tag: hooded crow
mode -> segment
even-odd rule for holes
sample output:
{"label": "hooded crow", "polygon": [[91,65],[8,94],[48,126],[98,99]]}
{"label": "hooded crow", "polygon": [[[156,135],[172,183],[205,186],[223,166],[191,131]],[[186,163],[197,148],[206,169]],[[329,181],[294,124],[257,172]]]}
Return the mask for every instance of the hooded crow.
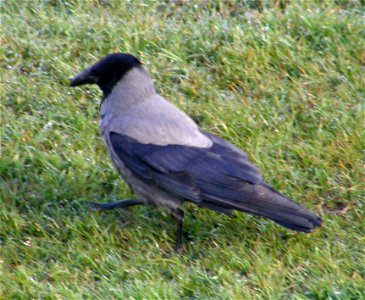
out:
{"label": "hooded crow", "polygon": [[201,207],[210,209],[225,214],[231,214],[233,210],[242,211],[268,218],[285,227],[293,230],[307,233],[321,225],[321,219],[314,214],[275,190],[264,182],[257,168],[249,162],[246,154],[225,140],[201,130],[190,117],[156,93],[151,79],[139,60],[131,54],[123,53],[115,53],[106,56],[98,62],[80,73],[71,81],[70,86],[78,86],[86,84],[97,84],[104,94],[101,104],[101,134],[114,166],[136,195],[138,199],[126,200],[102,204],[94,202],[94,206],[101,210],[120,208],[134,205],[145,204],[166,207],[178,223],[176,235],[176,249],[180,249],[184,214],[182,207],[183,201],[190,201]]}

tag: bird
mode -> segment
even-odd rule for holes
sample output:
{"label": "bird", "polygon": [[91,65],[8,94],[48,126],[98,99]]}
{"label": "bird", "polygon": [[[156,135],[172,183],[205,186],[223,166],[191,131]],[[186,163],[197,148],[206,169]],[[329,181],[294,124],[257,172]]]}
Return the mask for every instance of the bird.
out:
{"label": "bird", "polygon": [[111,53],[77,75],[70,82],[71,87],[95,83],[101,90],[103,94],[100,107],[100,127],[101,135],[113,164],[123,179],[135,194],[136,198],[104,203],[92,203],[93,207],[103,211],[143,204],[167,209],[177,223],[175,239],[175,250],[179,251],[182,246],[182,237],[184,217],[183,203],[187,201],[204,208],[228,215],[232,215],[233,211],[240,211],[267,218],[291,230],[308,233],[322,224],[321,218],[277,191],[264,181],[257,167],[250,162],[247,155],[237,147],[227,141],[200,128],[191,117],[168,101],[156,92],[153,82],[140,60],[130,53]]}

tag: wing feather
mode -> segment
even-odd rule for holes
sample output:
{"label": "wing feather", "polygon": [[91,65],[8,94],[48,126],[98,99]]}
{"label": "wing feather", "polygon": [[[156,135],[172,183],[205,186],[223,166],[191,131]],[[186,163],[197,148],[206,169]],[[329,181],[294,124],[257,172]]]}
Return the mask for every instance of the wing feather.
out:
{"label": "wing feather", "polygon": [[[204,148],[176,145],[161,146],[157,145],[140,143],[134,139],[127,136],[112,132],[110,135],[111,144],[117,155],[130,170],[137,176],[143,180],[152,182],[167,191],[185,199],[195,202],[200,202],[204,200],[205,196],[213,195],[238,201],[243,197],[236,193],[242,186],[242,180],[249,182],[247,183],[255,184],[262,181],[261,177],[257,170],[253,165],[249,163],[245,154],[222,140],[216,139],[217,143],[214,143],[212,147],[208,148]],[[235,198],[233,194],[237,194]]]}
{"label": "wing feather", "polygon": [[264,183],[256,167],[251,164],[244,153],[232,145],[214,136],[206,134],[214,144],[208,148],[202,148],[178,145],[170,145],[166,146],[140,143],[136,140],[127,136],[111,132],[110,137],[111,144],[116,154],[133,173],[137,177],[181,198],[194,202],[201,206],[223,213],[229,214],[233,209],[267,217],[288,228],[299,231],[308,232],[321,224],[321,219]]}

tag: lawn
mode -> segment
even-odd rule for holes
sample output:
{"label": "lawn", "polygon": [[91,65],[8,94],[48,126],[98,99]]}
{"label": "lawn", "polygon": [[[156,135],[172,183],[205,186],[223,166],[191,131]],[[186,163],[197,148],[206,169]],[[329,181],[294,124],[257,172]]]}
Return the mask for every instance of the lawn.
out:
{"label": "lawn", "polygon": [[[365,299],[364,278],[364,155],[365,41],[364,0],[313,1],[276,0],[216,1],[65,1],[30,1],[2,0],[1,5],[1,62],[0,259],[0,299]],[[185,205],[184,249],[179,255],[173,252],[175,223],[166,211],[142,206],[120,211],[99,213],[86,206],[87,201],[105,202],[133,197],[112,166],[99,134],[99,109],[101,93],[95,86],[72,89],[68,87],[69,79],[110,52],[128,52],[140,57],[152,77],[159,93],[193,117],[202,128],[226,139],[244,150],[261,171],[267,182],[296,201],[323,217],[323,227],[308,235],[292,232],[265,219],[238,212],[233,218],[202,209],[190,204]]]}

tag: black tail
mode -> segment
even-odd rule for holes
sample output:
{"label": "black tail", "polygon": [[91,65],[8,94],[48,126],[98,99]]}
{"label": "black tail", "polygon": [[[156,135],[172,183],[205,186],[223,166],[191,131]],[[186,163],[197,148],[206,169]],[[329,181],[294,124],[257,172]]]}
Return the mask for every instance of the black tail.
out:
{"label": "black tail", "polygon": [[232,209],[246,212],[257,215],[266,217],[285,227],[294,230],[308,233],[317,227],[320,227],[322,220],[313,213],[279,193],[269,186],[265,184],[257,184],[255,185],[245,186],[243,190],[237,191],[224,199],[220,197],[213,196],[209,196],[205,199],[210,205],[215,207],[215,210],[225,212],[222,210]]}

